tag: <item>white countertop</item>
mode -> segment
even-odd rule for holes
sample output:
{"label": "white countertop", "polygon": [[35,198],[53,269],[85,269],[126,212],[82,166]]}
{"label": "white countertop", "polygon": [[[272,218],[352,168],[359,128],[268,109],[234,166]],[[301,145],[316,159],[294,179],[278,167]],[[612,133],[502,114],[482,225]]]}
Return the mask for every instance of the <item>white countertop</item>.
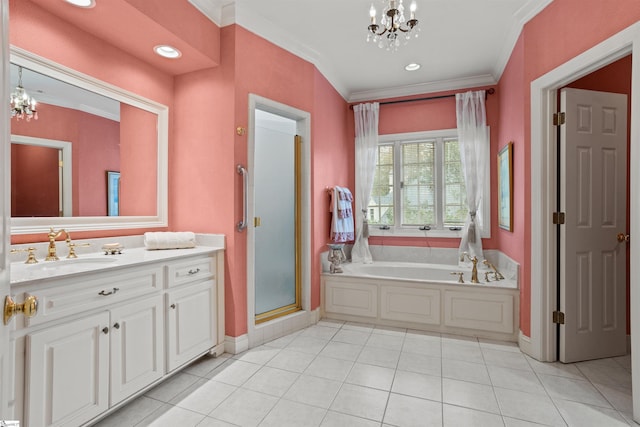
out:
{"label": "white countertop", "polygon": [[76,259],[61,258],[57,261],[40,261],[36,264],[26,264],[22,262],[12,262],[10,266],[10,281],[12,287],[37,281],[62,278],[84,273],[102,272],[115,269],[158,262],[202,254],[207,254],[224,249],[224,246],[198,246],[194,248],[162,250],[148,250],[143,247],[130,248],[124,248],[121,254],[111,255],[106,255],[102,252],[80,254]]}

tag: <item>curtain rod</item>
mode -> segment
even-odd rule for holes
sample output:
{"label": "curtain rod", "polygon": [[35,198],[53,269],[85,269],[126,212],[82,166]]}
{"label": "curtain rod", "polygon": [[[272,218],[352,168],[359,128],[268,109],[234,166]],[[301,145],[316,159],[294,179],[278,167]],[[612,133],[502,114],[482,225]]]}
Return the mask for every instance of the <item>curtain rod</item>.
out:
{"label": "curtain rod", "polygon": [[[457,94],[450,94],[448,95],[444,95],[428,97],[416,98],[391,101],[387,101],[379,102],[380,105],[384,105],[402,103],[421,101],[433,100],[447,98],[455,97]],[[487,95],[491,95],[495,93],[495,88],[490,88],[486,90],[485,99]],[[348,107],[352,110],[354,105],[354,103]]]}

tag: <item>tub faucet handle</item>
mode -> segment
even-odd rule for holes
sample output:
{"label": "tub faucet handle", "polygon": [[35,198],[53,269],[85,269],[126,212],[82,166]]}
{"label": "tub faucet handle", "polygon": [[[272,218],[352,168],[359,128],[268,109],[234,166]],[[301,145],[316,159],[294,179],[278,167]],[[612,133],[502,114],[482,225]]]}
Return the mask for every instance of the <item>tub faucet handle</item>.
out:
{"label": "tub faucet handle", "polygon": [[458,275],[458,283],[465,283],[463,278],[464,274],[464,272],[452,272],[449,274],[454,275]]}

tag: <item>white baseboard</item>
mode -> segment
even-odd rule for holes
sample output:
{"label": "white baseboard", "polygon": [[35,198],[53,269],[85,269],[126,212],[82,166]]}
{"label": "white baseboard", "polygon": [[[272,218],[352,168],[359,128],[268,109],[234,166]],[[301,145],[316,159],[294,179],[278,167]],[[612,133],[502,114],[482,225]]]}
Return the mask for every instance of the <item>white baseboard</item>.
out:
{"label": "white baseboard", "polygon": [[224,350],[226,353],[235,354],[241,353],[249,349],[249,341],[248,336],[249,335],[245,334],[238,337],[225,336]]}
{"label": "white baseboard", "polygon": [[532,357],[533,357],[532,345],[531,344],[531,339],[522,333],[520,329],[518,336],[518,344],[521,351],[526,354]]}

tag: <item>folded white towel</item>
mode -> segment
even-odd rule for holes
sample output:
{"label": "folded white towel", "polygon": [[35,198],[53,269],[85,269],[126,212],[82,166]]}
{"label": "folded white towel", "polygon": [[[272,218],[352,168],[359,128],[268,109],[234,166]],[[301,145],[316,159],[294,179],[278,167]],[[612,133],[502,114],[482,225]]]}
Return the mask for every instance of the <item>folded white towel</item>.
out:
{"label": "folded white towel", "polygon": [[196,246],[195,233],[191,232],[146,232],[144,235],[144,242],[146,249],[150,250],[167,249],[171,249],[192,248]]}

